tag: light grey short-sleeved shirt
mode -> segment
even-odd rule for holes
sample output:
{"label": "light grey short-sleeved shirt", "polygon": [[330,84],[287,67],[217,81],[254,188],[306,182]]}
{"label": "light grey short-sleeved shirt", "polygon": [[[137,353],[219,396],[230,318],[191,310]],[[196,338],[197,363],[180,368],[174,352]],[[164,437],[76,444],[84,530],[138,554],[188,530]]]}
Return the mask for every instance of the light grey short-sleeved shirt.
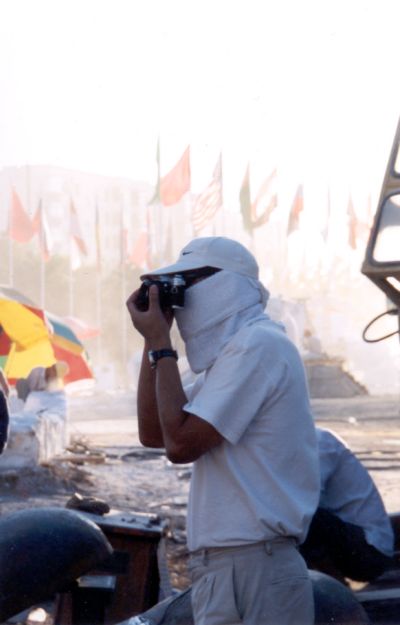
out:
{"label": "light grey short-sleeved shirt", "polygon": [[190,550],[206,547],[236,545],[270,539],[280,536],[294,536],[300,543],[304,540],[310,520],[318,504],[320,486],[316,435],[310,405],[303,364],[296,348],[287,337],[280,326],[265,316],[253,323],[248,323],[238,331],[221,352],[214,364],[199,378],[189,392],[185,409],[212,424],[225,437],[223,443],[207,452],[194,463],[189,501],[187,526],[188,546]]}
{"label": "light grey short-sleeved shirt", "polygon": [[381,497],[367,470],[347,446],[339,437],[328,430],[317,428],[317,435],[320,459],[321,481],[321,493],[320,506],[335,514],[344,521],[360,526],[363,530],[367,542],[388,556],[393,556],[394,540],[393,530]]}

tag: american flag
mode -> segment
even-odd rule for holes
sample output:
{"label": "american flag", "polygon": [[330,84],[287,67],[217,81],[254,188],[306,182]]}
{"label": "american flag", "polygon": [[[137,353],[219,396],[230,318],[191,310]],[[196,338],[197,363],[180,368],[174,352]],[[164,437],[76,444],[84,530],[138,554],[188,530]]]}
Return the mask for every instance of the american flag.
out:
{"label": "american flag", "polygon": [[195,234],[201,231],[212,219],[217,212],[222,206],[223,201],[222,196],[222,156],[220,155],[214,170],[211,182],[197,198],[194,204],[192,212],[192,221]]}

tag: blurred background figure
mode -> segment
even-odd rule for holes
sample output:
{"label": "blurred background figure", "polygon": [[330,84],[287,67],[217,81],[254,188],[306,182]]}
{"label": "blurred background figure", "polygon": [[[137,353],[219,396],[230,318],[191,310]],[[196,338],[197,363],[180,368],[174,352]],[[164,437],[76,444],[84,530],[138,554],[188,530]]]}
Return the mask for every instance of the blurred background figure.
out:
{"label": "blurred background figure", "polygon": [[371,581],[396,565],[394,558],[394,534],[390,520],[381,497],[371,477],[366,469],[342,439],[330,430],[316,428],[319,452],[321,480],[321,492],[318,508],[312,520],[306,540],[300,547],[300,552],[303,556],[309,568],[326,573],[345,583],[345,578],[360,581]]}
{"label": "blurred background figure", "polygon": [[26,378],[21,378],[17,380],[16,387],[18,397],[25,402],[29,394],[34,391],[45,391],[52,392],[63,391],[64,387],[64,378],[67,374],[69,370],[68,365],[62,361],[57,361],[55,364],[48,367],[34,367]]}

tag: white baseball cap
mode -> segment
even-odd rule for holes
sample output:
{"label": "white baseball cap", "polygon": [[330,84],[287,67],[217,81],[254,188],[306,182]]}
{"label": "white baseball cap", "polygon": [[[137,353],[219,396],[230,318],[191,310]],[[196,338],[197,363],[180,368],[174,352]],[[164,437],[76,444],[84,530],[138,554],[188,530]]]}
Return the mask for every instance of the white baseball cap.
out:
{"label": "white baseball cap", "polygon": [[258,280],[259,270],[257,262],[253,255],[239,242],[226,237],[218,236],[213,237],[202,237],[194,239],[183,248],[176,263],[168,266],[157,269],[141,276],[141,279],[168,274],[174,274],[206,267],[212,267],[237,273]]}

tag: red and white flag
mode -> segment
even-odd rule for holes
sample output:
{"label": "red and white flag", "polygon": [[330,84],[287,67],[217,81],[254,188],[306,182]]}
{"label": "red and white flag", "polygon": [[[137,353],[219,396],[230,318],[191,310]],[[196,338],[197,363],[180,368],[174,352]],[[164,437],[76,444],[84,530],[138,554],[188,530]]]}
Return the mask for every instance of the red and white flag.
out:
{"label": "red and white flag", "polygon": [[19,197],[19,196],[14,188],[12,188],[11,195],[11,199],[9,219],[9,234],[10,238],[20,243],[25,243],[31,240],[35,233],[33,222],[25,210]]}
{"label": "red and white flag", "polygon": [[49,260],[51,251],[53,246],[53,242],[46,215],[43,208],[41,199],[35,214],[33,218],[33,226],[35,231],[38,235],[40,251],[44,260],[47,261]]}
{"label": "red and white flag", "polygon": [[299,229],[300,219],[300,215],[304,208],[303,190],[303,186],[300,184],[297,189],[290,211],[287,232],[288,235],[294,231]]}
{"label": "red and white flag", "polygon": [[71,199],[70,206],[70,231],[71,237],[75,242],[81,254],[85,256],[88,254],[86,245],[82,234],[78,217],[73,201]]}
{"label": "red and white flag", "polygon": [[190,188],[191,175],[190,168],[190,146],[188,146],[180,159],[170,172],[160,179],[159,186],[159,192],[161,203],[165,206],[169,206],[177,203]]}
{"label": "red and white flag", "polygon": [[211,182],[201,194],[196,198],[192,211],[192,221],[195,234],[201,231],[213,218],[217,212],[222,206],[223,202],[222,187],[222,156],[220,155],[214,170]]}

